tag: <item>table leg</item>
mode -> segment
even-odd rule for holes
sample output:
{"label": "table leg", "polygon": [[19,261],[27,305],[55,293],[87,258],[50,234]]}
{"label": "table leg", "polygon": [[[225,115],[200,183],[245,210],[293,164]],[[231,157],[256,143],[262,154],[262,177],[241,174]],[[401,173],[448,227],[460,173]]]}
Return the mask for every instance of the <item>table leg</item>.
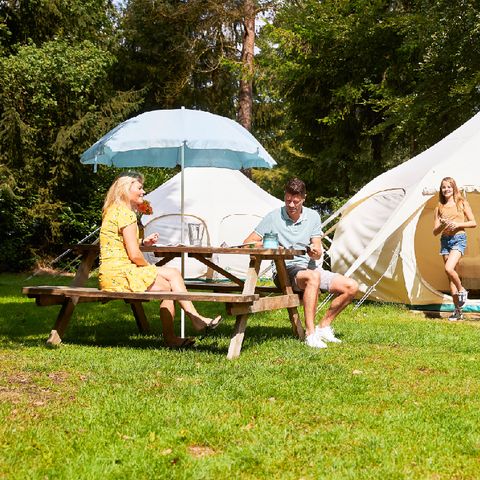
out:
{"label": "table leg", "polygon": [[150,329],[149,323],[144,310],[142,302],[138,301],[129,301],[130,305],[138,327],[140,333],[149,333]]}
{"label": "table leg", "polygon": [[58,315],[55,323],[54,328],[51,332],[49,337],[46,342],[47,346],[56,346],[60,344],[62,340],[61,339],[67,327],[74,310],[78,302],[79,297],[72,297],[65,300],[62,305],[61,309]]}
{"label": "table leg", "polygon": [[305,338],[305,331],[302,324],[298,310],[296,307],[286,309],[288,310],[289,317],[292,327],[293,334],[301,340],[303,341]]}
{"label": "table leg", "polygon": [[[227,358],[230,359],[238,358],[240,354],[242,346],[248,318],[248,314],[237,315],[235,327],[230,343]],[[254,294],[258,278],[258,274],[261,266],[261,258],[251,256],[249,266],[242,293],[247,294]]]}
{"label": "table leg", "polygon": [[82,256],[81,263],[77,271],[74,279],[71,284],[71,286],[75,286],[77,287],[84,286],[87,280],[92,269],[93,265],[95,261],[98,256],[98,250],[90,250]]}
{"label": "table leg", "polygon": [[235,329],[231,339],[227,356],[228,359],[234,359],[239,357],[241,350],[248,318],[248,314],[243,314],[236,317]]}
{"label": "table leg", "polygon": [[[294,294],[293,289],[291,285],[289,277],[286,270],[285,263],[283,260],[277,259],[275,261],[277,272],[278,280],[280,284],[280,288],[284,294]],[[298,311],[297,307],[291,307],[287,309],[288,311],[289,317],[294,335],[298,337],[300,340],[304,340],[305,336],[305,331],[302,324]]]}
{"label": "table leg", "polygon": [[[56,346],[60,344],[62,340],[61,338],[65,332],[74,310],[78,302],[78,297],[73,297],[64,300],[60,311],[58,315],[53,329],[51,332],[49,337],[46,342],[47,346]],[[83,255],[79,268],[71,284],[73,286],[84,286],[95,261],[98,256],[98,252],[96,249],[92,249]]]}

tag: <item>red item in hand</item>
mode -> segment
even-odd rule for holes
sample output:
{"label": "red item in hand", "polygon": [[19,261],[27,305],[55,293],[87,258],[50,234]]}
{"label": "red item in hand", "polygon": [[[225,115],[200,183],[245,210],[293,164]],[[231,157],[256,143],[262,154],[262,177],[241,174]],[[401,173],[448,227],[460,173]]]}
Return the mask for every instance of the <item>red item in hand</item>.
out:
{"label": "red item in hand", "polygon": [[143,200],[142,204],[140,204],[137,208],[138,212],[142,214],[151,215],[153,212],[152,206],[148,200]]}

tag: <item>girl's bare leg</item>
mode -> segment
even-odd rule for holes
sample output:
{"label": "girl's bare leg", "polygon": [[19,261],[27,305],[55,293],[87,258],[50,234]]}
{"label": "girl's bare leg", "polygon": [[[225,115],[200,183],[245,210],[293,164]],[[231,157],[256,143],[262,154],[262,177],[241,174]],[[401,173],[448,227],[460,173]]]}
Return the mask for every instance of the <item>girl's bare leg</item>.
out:
{"label": "girl's bare leg", "polygon": [[457,250],[453,250],[447,255],[443,255],[445,266],[445,271],[449,280],[452,297],[456,308],[459,308],[458,303],[458,292],[464,290],[459,276],[455,269],[461,257],[461,252]]}

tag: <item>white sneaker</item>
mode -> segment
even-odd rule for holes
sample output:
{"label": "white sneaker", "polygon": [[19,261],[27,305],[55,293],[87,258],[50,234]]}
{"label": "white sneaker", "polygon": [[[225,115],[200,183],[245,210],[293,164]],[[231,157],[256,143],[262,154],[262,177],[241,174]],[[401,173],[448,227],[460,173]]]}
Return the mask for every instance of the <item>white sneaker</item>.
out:
{"label": "white sneaker", "polygon": [[463,315],[461,310],[457,309],[455,309],[453,313],[450,315],[448,319],[451,321],[454,321],[463,320]]}
{"label": "white sneaker", "polygon": [[465,304],[468,298],[468,292],[467,290],[463,290],[459,292],[458,293],[458,303],[459,307],[463,307]]}
{"label": "white sneaker", "polygon": [[321,339],[317,337],[315,333],[314,333],[305,337],[305,344],[310,347],[315,348],[327,348],[327,347],[326,343],[321,340]]}
{"label": "white sneaker", "polygon": [[315,335],[321,340],[326,342],[337,343],[341,343],[342,341],[336,337],[335,338],[334,332],[331,326],[323,327],[319,327],[318,325],[315,329]]}

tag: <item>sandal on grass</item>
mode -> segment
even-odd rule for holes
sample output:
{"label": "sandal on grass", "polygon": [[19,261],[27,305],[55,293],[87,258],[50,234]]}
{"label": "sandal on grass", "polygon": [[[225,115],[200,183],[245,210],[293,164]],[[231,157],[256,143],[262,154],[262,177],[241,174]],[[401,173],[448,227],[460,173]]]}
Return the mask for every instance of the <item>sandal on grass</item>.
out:
{"label": "sandal on grass", "polygon": [[195,343],[195,339],[191,337],[187,337],[182,339],[181,340],[178,344],[166,344],[167,347],[171,349],[184,349],[193,347]]}

